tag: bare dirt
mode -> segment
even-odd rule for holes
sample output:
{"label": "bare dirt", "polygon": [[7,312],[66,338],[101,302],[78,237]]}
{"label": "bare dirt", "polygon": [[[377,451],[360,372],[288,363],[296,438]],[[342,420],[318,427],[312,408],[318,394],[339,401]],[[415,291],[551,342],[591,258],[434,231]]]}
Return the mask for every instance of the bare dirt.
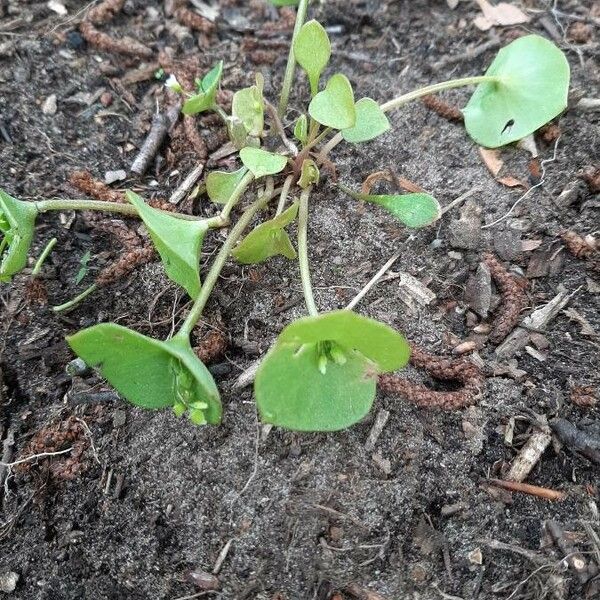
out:
{"label": "bare dirt", "polygon": [[[410,233],[377,208],[358,205],[325,181],[311,205],[311,262],[318,306],[321,310],[343,307],[395,251],[402,255],[391,271],[414,275],[437,296],[429,305],[409,304],[397,277],[380,283],[357,308],[363,313],[393,325],[426,351],[444,356],[468,337],[481,345],[474,358],[486,372],[485,388],[475,406],[450,412],[416,407],[401,398],[379,394],[370,417],[349,430],[333,434],[300,434],[260,428],[250,390],[233,387],[240,373],[264,353],[284,325],[305,312],[296,265],[281,258],[250,268],[227,265],[195,340],[212,327],[225,332],[228,350],[210,366],[225,399],[223,426],[199,428],[167,411],[146,412],[124,403],[95,375],[71,378],[63,369],[72,358],[63,336],[96,322],[113,321],[164,339],[185,314],[188,302],[155,261],[97,292],[72,312],[58,316],[48,308],[72,298],[121,253],[118,239],[100,230],[85,214],[41,217],[32,257],[54,236],[59,239],[34,294],[28,273],[0,288],[0,361],[4,462],[14,461],[41,452],[71,451],[13,467],[1,495],[0,576],[13,572],[20,577],[10,599],[174,599],[191,596],[229,599],[292,600],[439,598],[490,599],[599,597],[592,569],[598,558],[598,465],[554,442],[525,481],[567,494],[563,502],[553,502],[522,493],[501,493],[485,484],[486,477],[502,477],[532,430],[530,413],[567,419],[599,440],[599,263],[570,254],[560,239],[565,230],[598,236],[600,197],[579,176],[599,162],[600,113],[573,108],[559,119],[560,137],[547,141],[536,135],[545,181],[498,223],[524,191],[496,183],[461,125],[449,122],[417,102],[392,115],[393,130],[370,144],[336,149],[334,157],[341,181],[356,188],[370,172],[390,168],[434,194],[443,205],[475,187],[469,206],[451,209],[436,226]],[[151,49],[151,58],[139,59],[100,50],[84,43],[78,32],[87,3],[64,0],[69,15],[59,16],[43,2],[0,1],[0,186],[19,198],[78,197],[68,182],[71,172],[85,168],[100,180],[108,170],[128,169],[147,131],[156,106],[167,103],[164,88],[153,76],[160,50],[197,58],[203,70],[222,57],[225,62],[224,88],[230,91],[250,82],[254,69],[265,75],[267,95],[274,101],[285,63],[285,43],[291,35],[289,20],[257,1],[214,3],[221,10],[213,33],[193,32],[166,15],[163,2],[130,0],[101,30],[115,37],[129,35]],[[599,2],[564,1],[553,16],[547,2],[526,2],[533,20],[527,25],[483,33],[471,24],[478,11],[474,3],[423,2],[331,0],[310,9],[330,31],[335,58],[331,68],[346,71],[358,93],[381,101],[423,84],[483,72],[499,46],[528,30],[555,37],[571,64],[573,101],[599,95]],[[472,309],[482,294],[469,295],[467,284],[487,250],[496,253],[504,266],[529,281],[523,317],[552,299],[562,285],[572,295],[567,308],[514,356],[498,357],[486,336],[470,337],[481,320]],[[146,176],[115,183],[113,188],[133,188],[146,197],[168,197],[195,164],[195,153],[179,129]],[[502,149],[503,172],[530,186],[540,181],[526,149]],[[588,576],[580,577],[542,526],[551,519],[559,524],[571,549],[582,553]],[[230,544],[213,591],[199,587],[200,572],[211,572],[225,545]],[[386,409],[391,415],[373,449],[364,448],[376,415]],[[404,375],[433,389],[453,389],[412,366]],[[219,126],[205,123],[199,130],[203,139],[218,147]],[[219,231],[208,238],[203,258],[207,264],[223,238]],[[468,89],[443,95],[453,105],[464,106]],[[74,283],[83,255],[90,251],[89,269],[80,283]],[[138,83],[126,83],[129,74],[146,64],[149,75]],[[210,215],[215,210],[204,200],[182,208]],[[308,96],[305,84],[300,84],[292,106]],[[573,42],[572,24],[588,28]],[[486,50],[469,59],[468,51],[487,43]],[[561,192],[570,185],[575,190],[567,202]],[[56,95],[56,113],[46,101]]]}

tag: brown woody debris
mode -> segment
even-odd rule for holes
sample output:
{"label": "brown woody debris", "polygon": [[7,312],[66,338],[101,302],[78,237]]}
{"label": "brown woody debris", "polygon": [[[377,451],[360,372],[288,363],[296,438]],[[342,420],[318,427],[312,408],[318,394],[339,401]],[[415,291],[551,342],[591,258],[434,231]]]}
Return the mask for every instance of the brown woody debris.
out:
{"label": "brown woody debris", "polygon": [[38,277],[33,277],[27,282],[26,294],[27,302],[31,305],[35,304],[41,306],[47,304],[47,291],[45,283]]}
{"label": "brown woody debris", "polygon": [[260,32],[256,33],[259,38],[261,33],[266,35],[276,33],[287,31],[290,31],[294,28],[296,16],[295,10],[289,7],[284,7],[279,12],[279,20],[267,23]]}
{"label": "brown woody debris", "polygon": [[153,54],[152,50],[143,44],[129,37],[125,37],[120,39],[116,39],[109,35],[98,30],[90,21],[84,20],[80,25],[80,31],[84,39],[91,45],[103,51],[120,54],[128,55],[140,58],[151,58]]}
{"label": "brown woody debris", "polygon": [[565,244],[566,247],[569,252],[576,257],[582,259],[589,258],[598,252],[598,242],[594,237],[590,236],[583,237],[573,231],[566,231],[561,236],[561,238]]}
{"label": "brown woody debris", "polygon": [[207,364],[213,363],[221,357],[227,349],[228,343],[226,338],[222,331],[218,330],[211,330],[203,337],[199,344],[194,350],[199,359],[204,363]]}
{"label": "brown woody debris", "polygon": [[182,7],[175,10],[174,15],[179,23],[191,29],[207,34],[213,33],[215,29],[214,23],[189,8]]}
{"label": "brown woody debris", "polygon": [[412,344],[410,361],[412,365],[423,369],[429,374],[437,379],[458,381],[463,384],[463,388],[456,391],[448,392],[434,391],[422,385],[413,383],[394,374],[387,374],[380,376],[379,381],[380,388],[385,392],[400,395],[419,406],[426,407],[438,407],[448,410],[452,410],[473,404],[479,396],[484,383],[484,375],[476,365],[467,359],[463,358],[445,358],[429,354]]}
{"label": "brown woody debris", "polygon": [[143,247],[134,248],[128,251],[112,264],[102,270],[96,278],[97,285],[102,286],[108,285],[114,282],[133,271],[138,266],[150,262],[155,256],[154,246],[148,245]]}
{"label": "brown woody debris", "polygon": [[596,193],[600,192],[600,166],[597,166],[586,169],[581,175],[582,179],[587,183],[589,189],[591,193]]}
{"label": "brown woody debris", "polygon": [[126,0],[105,0],[95,7],[89,10],[85,19],[96,25],[105,24],[109,22],[122,10]]}
{"label": "brown woody debris", "polygon": [[582,44],[587,42],[591,39],[593,31],[592,26],[588,24],[581,22],[573,22],[569,27],[567,33],[567,38],[571,41]]}
{"label": "brown woody debris", "polygon": [[87,465],[82,461],[83,454],[89,444],[83,422],[75,417],[71,416],[64,421],[57,422],[42,429],[33,436],[21,453],[19,460],[32,456],[47,453],[59,452],[72,447],[72,452],[52,457],[44,457],[19,464],[14,467],[15,472],[25,473],[37,468],[44,468],[54,478],[60,480],[71,480],[85,470]]}
{"label": "brown woody debris", "polygon": [[437,96],[435,95],[427,95],[422,98],[422,103],[428,108],[440,116],[450,121],[461,122],[464,120],[462,112],[456,107],[447,103]]}
{"label": "brown woody debris", "polygon": [[494,343],[500,343],[507,335],[513,331],[519,320],[521,311],[525,308],[527,300],[525,292],[527,284],[525,280],[519,281],[506,270],[494,255],[490,253],[486,253],[483,257],[484,262],[489,268],[491,276],[501,292],[502,301],[497,313],[490,336],[490,340]]}
{"label": "brown woody debris", "polygon": [[570,398],[572,403],[582,408],[591,408],[597,405],[598,400],[596,387],[592,385],[585,385],[583,386],[572,386],[570,393]]}
{"label": "brown woody debris", "polygon": [[126,203],[125,195],[121,192],[116,191],[112,189],[107,185],[93,177],[89,171],[75,171],[70,175],[69,182],[76,188],[87,195],[99,200],[118,203]]}
{"label": "brown woody debris", "polygon": [[540,134],[543,141],[549,144],[555,142],[561,134],[561,130],[559,124],[552,123],[545,126],[540,129]]}
{"label": "brown woody debris", "polygon": [[188,140],[198,156],[199,160],[203,161],[207,158],[208,154],[207,146],[198,129],[196,119],[190,115],[184,115],[183,122],[183,126]]}

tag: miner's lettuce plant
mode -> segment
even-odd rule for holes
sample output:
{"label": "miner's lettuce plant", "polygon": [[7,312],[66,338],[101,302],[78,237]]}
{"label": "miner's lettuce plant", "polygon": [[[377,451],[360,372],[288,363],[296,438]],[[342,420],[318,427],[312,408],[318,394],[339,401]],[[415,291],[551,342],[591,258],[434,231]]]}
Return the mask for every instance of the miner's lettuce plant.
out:
{"label": "miner's lettuce plant", "polygon": [[[258,264],[278,255],[297,262],[308,315],[287,325],[263,359],[255,377],[254,392],[260,416],[265,423],[301,431],[334,431],[353,425],[369,412],[375,396],[378,375],[402,368],[409,360],[409,346],[403,336],[387,325],[345,309],[320,313],[313,295],[308,257],[308,221],[312,198],[321,185],[320,166],[331,163],[331,152],[340,142],[365,143],[391,130],[387,113],[425,95],[463,86],[477,86],[464,111],[466,131],[476,143],[493,148],[520,140],[561,113],[566,108],[570,68],[561,50],[539,35],[526,35],[503,47],[485,74],[427,86],[381,103],[370,97],[356,98],[351,82],[343,72],[326,74],[332,50],[326,30],[315,20],[305,22],[309,0],[270,0],[277,6],[297,5],[297,18],[277,110],[264,97],[263,78],[258,74],[253,85],[235,92],[230,115],[216,101],[224,66],[221,61],[188,91],[171,76],[166,84],[184,97],[182,112],[188,116],[210,111],[220,116],[239,155],[239,167],[232,171],[212,171],[205,177],[206,196],[219,207],[219,215],[205,220],[150,208],[141,197],[129,191],[127,206],[80,200],[47,200],[28,204],[0,192],[0,280],[6,281],[25,267],[38,212],[73,209],[104,210],[141,217],[160,256],[167,276],[186,290],[194,302],[179,330],[167,341],[156,340],[114,323],[102,323],[74,334],[67,339],[74,352],[97,370],[131,403],[149,409],[171,407],[178,416],[186,413],[195,424],[218,424],[223,416],[219,393],[212,376],[190,347],[190,334],[198,322],[225,263],[232,257],[241,264]],[[339,190],[357,202],[371,204],[410,228],[426,227],[441,217],[439,202],[430,194],[362,194],[340,183]],[[204,278],[200,278],[199,265],[203,240],[211,229],[229,225],[232,213],[253,188],[256,194],[232,228]],[[286,125],[288,103],[297,65],[305,72],[312,98],[288,131]],[[261,211],[268,216],[244,237],[244,233]],[[297,230],[296,249],[289,234],[295,222]]]}

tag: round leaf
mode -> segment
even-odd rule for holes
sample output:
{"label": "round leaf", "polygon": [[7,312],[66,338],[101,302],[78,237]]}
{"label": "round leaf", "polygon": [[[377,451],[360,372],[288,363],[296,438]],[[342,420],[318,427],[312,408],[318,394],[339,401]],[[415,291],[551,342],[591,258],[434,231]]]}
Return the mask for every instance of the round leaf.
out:
{"label": "round leaf", "polygon": [[299,346],[292,343],[279,343],[270,350],[261,364],[255,378],[254,391],[258,408],[263,422],[299,431],[334,431],[348,427],[360,420],[369,412],[375,396],[377,373],[375,366],[361,355],[352,351],[346,353],[346,360],[343,365],[329,360],[324,373],[319,368],[320,352],[316,343]]}
{"label": "round leaf", "polygon": [[394,371],[402,367],[407,363],[410,353],[410,348],[404,337],[390,327],[380,322],[357,314],[348,310],[338,310],[314,316],[301,318],[293,322],[282,331],[278,339],[278,343],[291,343],[297,346],[325,341],[332,341],[347,349],[356,350],[376,365],[380,372]]}
{"label": "round leaf", "polygon": [[309,106],[309,114],[318,122],[326,126],[341,130],[353,127],[356,121],[356,113],[354,101],[354,94],[350,83],[347,77],[342,74],[335,74],[328,81],[325,89],[317,94],[312,100]]}
{"label": "round leaf", "polygon": [[356,116],[356,121],[355,126],[342,131],[342,135],[345,140],[352,143],[357,143],[372,140],[390,129],[390,124],[387,117],[380,107],[378,103],[370,98],[363,98],[355,104]]}
{"label": "round leaf", "polygon": [[287,159],[285,156],[269,152],[259,148],[246,147],[240,150],[240,157],[243,163],[252,173],[257,179],[264,176],[276,174],[282,171],[287,164]]}
{"label": "round leaf", "polygon": [[566,108],[570,74],[569,65],[562,51],[551,42],[538,35],[529,35],[517,39],[501,49],[485,75],[497,77],[497,81],[484,82],[478,86],[464,110],[465,124],[468,133],[479,144],[489,147],[498,147],[524,138],[555,117]]}
{"label": "round leaf", "polygon": [[232,115],[240,120],[243,124],[248,135],[257,137],[262,133],[264,124],[264,101],[260,89],[256,86],[252,86],[239,90],[234,94],[232,104]]}
{"label": "round leaf", "polygon": [[148,206],[141,197],[129,190],[126,194],[128,200],[135,206],[146,227],[163,263],[168,277],[185,288],[189,295],[195,299],[200,291],[199,261],[202,244],[208,227],[204,221],[185,221]]}
{"label": "round leaf", "polygon": [[248,171],[244,166],[238,170],[232,172],[216,171],[210,172],[206,178],[206,191],[211,201],[220,204],[226,204],[231,197],[235,189],[240,183]]}
{"label": "round leaf", "polygon": [[18,200],[0,189],[0,281],[9,281],[11,277],[23,269],[27,263],[27,256],[34,234],[35,222],[38,212],[34,204]]}
{"label": "round leaf", "polygon": [[288,225],[296,218],[299,204],[295,203],[275,218],[261,224],[248,234],[231,253],[237,261],[243,264],[249,264],[260,263],[275,255],[282,255],[290,259],[296,259],[296,252],[284,227]]}
{"label": "round leaf", "polygon": [[312,93],[314,96],[318,91],[318,86],[320,75],[329,62],[331,51],[331,45],[327,33],[320,23],[315,20],[311,20],[303,25],[294,43],[294,56],[296,60],[308,75],[309,80]]}
{"label": "round leaf", "polygon": [[96,367],[124,398],[135,405],[151,409],[155,409],[184,404],[187,408],[192,404],[206,407],[203,411],[207,423],[220,424],[222,410],[219,393],[211,374],[202,362],[197,358],[186,339],[176,337],[166,342],[162,342],[113,323],[104,323],[83,330],[66,338],[69,344],[76,354],[92,367]]}

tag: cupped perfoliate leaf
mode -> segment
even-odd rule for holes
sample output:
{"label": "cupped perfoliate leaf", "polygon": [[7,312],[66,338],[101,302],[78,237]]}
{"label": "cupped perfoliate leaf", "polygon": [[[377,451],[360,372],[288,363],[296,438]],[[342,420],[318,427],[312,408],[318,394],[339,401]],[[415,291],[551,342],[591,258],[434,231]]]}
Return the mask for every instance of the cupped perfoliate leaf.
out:
{"label": "cupped perfoliate leaf", "polygon": [[232,254],[237,261],[243,264],[253,264],[262,262],[273,256],[282,255],[290,259],[296,259],[296,252],[285,229],[296,217],[298,213],[298,204],[295,203],[276,217],[259,225],[245,237],[233,251]]}
{"label": "cupped perfoliate leaf", "polygon": [[356,117],[356,121],[354,126],[348,129],[342,130],[342,135],[345,140],[352,143],[358,143],[372,140],[390,129],[390,124],[387,117],[380,107],[378,103],[370,98],[363,98],[355,103]]}
{"label": "cupped perfoliate leaf", "polygon": [[465,125],[468,133],[479,144],[489,147],[498,147],[524,138],[558,115],[566,108],[570,75],[569,65],[563,52],[551,42],[538,35],[528,35],[515,40],[500,50],[485,75],[492,76],[497,80],[480,83],[464,110]]}
{"label": "cupped perfoliate leaf", "polygon": [[202,244],[208,227],[204,221],[184,221],[147,205],[141,197],[129,190],[125,196],[136,208],[140,217],[143,221],[158,252],[168,277],[186,289],[191,298],[196,298],[200,290],[199,261]]}
{"label": "cupped perfoliate leaf", "polygon": [[308,135],[308,120],[305,114],[302,114],[297,120],[294,127],[294,136],[300,141],[303,146],[307,143]]}
{"label": "cupped perfoliate leaf", "polygon": [[380,372],[387,372],[401,368],[407,363],[410,353],[409,345],[403,336],[387,325],[378,321],[362,316],[348,310],[337,310],[315,316],[301,318],[293,322],[283,329],[276,343],[289,343],[297,345],[310,344],[320,342],[334,342],[347,349],[355,350],[374,363]]}
{"label": "cupped perfoliate leaf", "polygon": [[208,174],[206,178],[206,188],[207,194],[212,202],[219,204],[226,204],[231,197],[235,189],[241,182],[248,171],[247,167],[243,167],[238,170],[233,172],[215,171]]}
{"label": "cupped perfoliate leaf", "polygon": [[380,205],[384,208],[405,225],[412,228],[419,228],[427,226],[439,219],[441,215],[441,208],[438,201],[432,196],[426,193],[413,193],[393,195],[377,195],[357,193],[343,185],[338,184],[338,187],[351,196],[356,199]]}
{"label": "cupped perfoliate leaf", "polygon": [[312,343],[302,344],[277,342],[264,358],[255,376],[254,391],[258,409],[263,422],[298,431],[336,431],[350,426],[362,419],[369,411],[374,399],[376,390],[377,370],[374,364],[356,351],[336,349],[335,358],[327,357],[327,351],[322,344]]}
{"label": "cupped perfoliate leaf", "polygon": [[252,173],[257,179],[264,176],[276,174],[283,170],[287,164],[287,158],[282,155],[266,151],[259,148],[244,147],[240,152],[240,157],[242,162]]}
{"label": "cupped perfoliate leaf", "polygon": [[179,414],[186,410],[195,411],[195,422],[199,422],[198,410],[208,424],[218,424],[221,420],[222,409],[218,389],[209,371],[194,353],[187,338],[176,337],[164,342],[143,335],[125,327],[112,323],[104,323],[82,330],[66,339],[75,353],[91,367],[97,368],[119,393],[131,403],[144,408],[157,409],[172,406]]}
{"label": "cupped perfoliate leaf", "polygon": [[217,92],[222,74],[223,66],[223,61],[219,61],[202,79],[196,81],[198,93],[187,99],[183,105],[182,109],[182,113],[186,115],[194,115],[209,110],[215,105]]}
{"label": "cupped perfoliate leaf", "polygon": [[23,269],[27,263],[27,255],[33,239],[36,219],[38,212],[34,204],[18,200],[0,189],[0,282],[10,281],[11,277]]}
{"label": "cupped perfoliate leaf", "polygon": [[264,100],[260,89],[257,85],[239,90],[234,94],[232,104],[232,115],[237,118],[243,123],[248,135],[256,137],[262,133],[264,124]]}
{"label": "cupped perfoliate leaf", "polygon": [[354,99],[354,94],[350,82],[346,76],[338,73],[332,76],[328,81],[324,90],[318,93],[312,100],[309,106],[309,114],[318,122],[328,127],[341,130],[353,127],[356,121],[356,113]]}
{"label": "cupped perfoliate leaf", "polygon": [[311,20],[303,25],[299,33],[294,42],[293,50],[295,59],[308,75],[312,96],[317,95],[319,81],[321,74],[327,65],[329,61],[331,53],[331,45],[327,33],[320,23],[315,20]]}
{"label": "cupped perfoliate leaf", "polygon": [[305,159],[302,164],[300,177],[298,181],[298,186],[305,190],[309,186],[318,184],[320,177],[320,172],[316,163],[316,162],[311,159]]}

